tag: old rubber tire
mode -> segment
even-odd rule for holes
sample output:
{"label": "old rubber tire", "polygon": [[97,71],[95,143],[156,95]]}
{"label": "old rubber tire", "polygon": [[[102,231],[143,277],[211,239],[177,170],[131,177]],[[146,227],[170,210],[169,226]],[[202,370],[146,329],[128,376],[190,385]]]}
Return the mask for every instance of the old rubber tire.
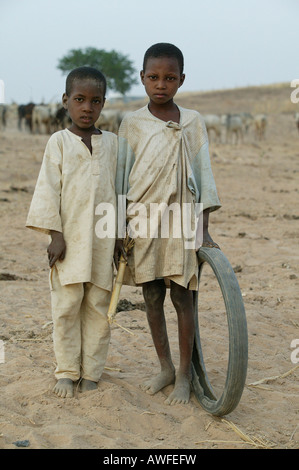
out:
{"label": "old rubber tire", "polygon": [[195,335],[192,362],[192,387],[195,395],[203,408],[210,413],[217,416],[222,416],[228,414],[235,409],[239,402],[244,388],[247,371],[248,353],[248,342],[246,316],[242,297],[239,285],[234,272],[229,262],[221,250],[214,248],[201,247],[198,252],[199,270],[199,289],[201,288],[200,283],[200,276],[205,262],[211,266],[222,292],[227,318],[229,346],[227,371],[224,389],[220,397],[216,398],[208,378],[204,362],[201,345],[198,317],[198,292],[194,293],[195,323]]}

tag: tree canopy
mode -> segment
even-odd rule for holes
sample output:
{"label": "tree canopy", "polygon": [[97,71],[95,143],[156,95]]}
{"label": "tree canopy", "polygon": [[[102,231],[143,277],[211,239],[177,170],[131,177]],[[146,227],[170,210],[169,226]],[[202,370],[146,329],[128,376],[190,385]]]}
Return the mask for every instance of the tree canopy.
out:
{"label": "tree canopy", "polygon": [[65,74],[77,67],[84,66],[90,66],[98,69],[106,76],[108,88],[124,95],[131,89],[132,85],[137,84],[136,72],[129,57],[114,50],[108,52],[102,49],[98,49],[91,47],[84,49],[72,49],[63,57],[59,60],[57,68],[61,70]]}

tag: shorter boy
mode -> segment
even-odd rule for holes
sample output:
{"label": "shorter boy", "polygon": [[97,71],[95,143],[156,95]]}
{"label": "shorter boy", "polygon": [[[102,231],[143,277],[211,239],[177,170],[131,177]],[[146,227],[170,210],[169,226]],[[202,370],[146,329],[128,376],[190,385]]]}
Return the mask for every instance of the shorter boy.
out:
{"label": "shorter boy", "polygon": [[54,348],[57,364],[55,376],[58,380],[53,392],[62,397],[73,397],[73,383],[80,379],[81,392],[96,388],[105,364],[110,338],[110,330],[107,317],[113,278],[113,255],[115,239],[111,238],[98,238],[95,233],[95,210],[98,204],[103,202],[115,205],[115,178],[117,154],[117,138],[115,134],[97,129],[95,124],[104,106],[106,89],[106,79],[100,71],[90,67],[80,67],[71,71],[66,80],[66,90],[63,96],[63,105],[72,120],[70,128],[59,131],[53,134],[48,141],[27,220],[26,226],[50,235],[52,240],[47,249],[50,269],[50,278]]}

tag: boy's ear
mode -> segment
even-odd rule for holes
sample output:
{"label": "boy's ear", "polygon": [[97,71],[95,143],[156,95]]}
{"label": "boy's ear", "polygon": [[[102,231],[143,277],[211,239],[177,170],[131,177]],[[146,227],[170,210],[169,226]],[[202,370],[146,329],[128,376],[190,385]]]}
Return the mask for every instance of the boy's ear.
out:
{"label": "boy's ear", "polygon": [[64,108],[67,109],[68,97],[65,92],[62,97],[62,103]]}
{"label": "boy's ear", "polygon": [[179,86],[180,88],[183,84],[185,79],[185,74],[181,74],[180,78],[180,82]]}
{"label": "boy's ear", "polygon": [[144,72],[142,69],[140,72],[140,76],[142,84],[144,85]]}

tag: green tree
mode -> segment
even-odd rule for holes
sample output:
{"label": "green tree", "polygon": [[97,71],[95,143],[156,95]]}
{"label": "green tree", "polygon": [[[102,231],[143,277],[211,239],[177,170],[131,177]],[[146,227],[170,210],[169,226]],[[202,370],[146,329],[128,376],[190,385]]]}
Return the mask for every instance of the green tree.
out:
{"label": "green tree", "polygon": [[64,74],[68,73],[73,69],[80,66],[89,66],[97,68],[103,72],[106,77],[108,88],[124,95],[131,89],[132,85],[137,84],[136,72],[129,57],[114,50],[108,52],[102,49],[98,49],[91,47],[84,49],[72,49],[63,57],[59,60],[57,68],[61,70]]}

